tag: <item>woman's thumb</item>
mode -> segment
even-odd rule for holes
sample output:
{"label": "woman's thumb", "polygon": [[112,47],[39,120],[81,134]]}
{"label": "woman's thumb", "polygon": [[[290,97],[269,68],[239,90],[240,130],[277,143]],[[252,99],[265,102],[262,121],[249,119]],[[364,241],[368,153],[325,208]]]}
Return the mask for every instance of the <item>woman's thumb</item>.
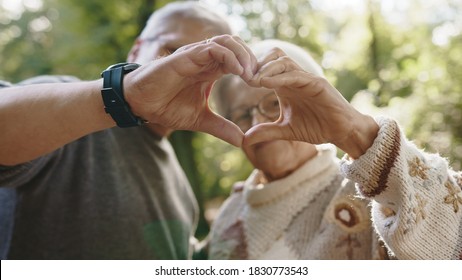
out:
{"label": "woman's thumb", "polygon": [[263,142],[274,140],[285,139],[282,128],[279,124],[275,123],[263,123],[253,127],[245,133],[244,137],[243,146],[248,146]]}

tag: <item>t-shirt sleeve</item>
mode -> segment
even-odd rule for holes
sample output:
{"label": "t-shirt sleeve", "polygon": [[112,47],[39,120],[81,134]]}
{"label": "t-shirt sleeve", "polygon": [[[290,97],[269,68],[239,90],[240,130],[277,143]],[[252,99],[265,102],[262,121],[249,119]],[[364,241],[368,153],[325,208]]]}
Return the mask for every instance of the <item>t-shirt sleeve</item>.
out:
{"label": "t-shirt sleeve", "polygon": [[8,187],[15,188],[19,186],[23,185],[33,178],[43,169],[53,156],[54,152],[38,158],[34,160],[21,164],[13,166],[4,166],[0,165],[0,187]]}
{"label": "t-shirt sleeve", "polygon": [[[38,173],[48,162],[55,152],[54,152],[31,161],[14,166],[4,166],[0,165],[0,187],[16,187],[26,183]],[[44,75],[31,78],[14,85],[6,81],[0,80],[0,89],[15,86],[21,86],[33,84],[47,83],[70,82],[80,81],[79,79],[73,76],[57,75]]]}

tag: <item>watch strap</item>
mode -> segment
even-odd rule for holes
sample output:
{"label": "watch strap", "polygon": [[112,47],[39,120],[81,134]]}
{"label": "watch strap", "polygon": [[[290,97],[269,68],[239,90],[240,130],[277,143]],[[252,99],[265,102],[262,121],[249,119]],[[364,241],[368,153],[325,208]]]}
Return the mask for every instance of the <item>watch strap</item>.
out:
{"label": "watch strap", "polygon": [[139,64],[131,63],[120,63],[110,66],[109,68],[102,72],[101,76],[103,77],[103,87],[101,91],[106,113],[109,113],[119,127],[127,127],[138,126],[146,122],[133,114],[127,102],[125,101],[123,89],[123,81],[124,75],[134,70],[140,66]]}

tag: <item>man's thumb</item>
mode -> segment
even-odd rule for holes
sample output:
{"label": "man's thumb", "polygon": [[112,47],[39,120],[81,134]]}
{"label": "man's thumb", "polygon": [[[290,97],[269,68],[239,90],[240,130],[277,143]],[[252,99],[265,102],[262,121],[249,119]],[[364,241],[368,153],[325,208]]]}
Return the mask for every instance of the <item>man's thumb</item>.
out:
{"label": "man's thumb", "polygon": [[207,110],[204,116],[204,120],[201,124],[198,130],[212,135],[225,141],[237,147],[241,147],[244,135],[240,128],[232,122],[216,114],[209,110]]}

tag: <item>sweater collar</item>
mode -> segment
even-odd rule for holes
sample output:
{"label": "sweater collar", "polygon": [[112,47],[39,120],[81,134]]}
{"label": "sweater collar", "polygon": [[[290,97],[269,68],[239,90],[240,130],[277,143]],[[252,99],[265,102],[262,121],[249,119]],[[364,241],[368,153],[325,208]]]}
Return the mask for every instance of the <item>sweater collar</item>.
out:
{"label": "sweater collar", "polygon": [[322,145],[317,145],[318,152],[316,156],[305,163],[291,174],[281,179],[266,183],[260,183],[263,176],[262,172],[258,170],[254,170],[245,183],[244,188],[244,195],[249,205],[253,207],[269,203],[274,200],[279,199],[289,192],[294,188],[304,182],[313,179],[335,163],[336,157],[336,149],[333,145],[327,144]]}

